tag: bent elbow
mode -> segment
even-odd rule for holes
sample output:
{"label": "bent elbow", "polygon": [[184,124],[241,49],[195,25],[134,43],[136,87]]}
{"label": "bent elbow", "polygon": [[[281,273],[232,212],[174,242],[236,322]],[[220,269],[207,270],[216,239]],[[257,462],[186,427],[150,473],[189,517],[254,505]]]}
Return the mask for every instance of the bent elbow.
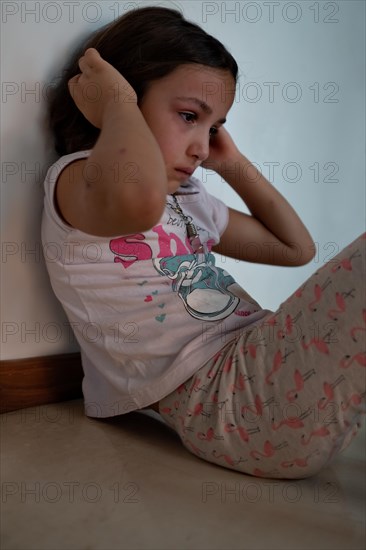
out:
{"label": "bent elbow", "polygon": [[156,208],[155,206],[144,205],[144,208],[141,208],[135,215],[136,222],[138,220],[138,224],[139,231],[147,231],[151,230],[155,226],[156,226],[161,218],[163,213],[163,209]]}
{"label": "bent elbow", "polygon": [[161,193],[149,193],[148,196],[142,197],[141,198],[140,204],[135,214],[136,218],[140,220],[141,230],[144,231],[148,231],[157,224],[163,215],[166,203],[166,195],[162,195]]}
{"label": "bent elbow", "polygon": [[301,254],[300,254],[298,259],[299,261],[298,266],[306,265],[311,262],[314,258],[316,254],[316,246],[314,242],[313,242],[309,244],[301,247]]}

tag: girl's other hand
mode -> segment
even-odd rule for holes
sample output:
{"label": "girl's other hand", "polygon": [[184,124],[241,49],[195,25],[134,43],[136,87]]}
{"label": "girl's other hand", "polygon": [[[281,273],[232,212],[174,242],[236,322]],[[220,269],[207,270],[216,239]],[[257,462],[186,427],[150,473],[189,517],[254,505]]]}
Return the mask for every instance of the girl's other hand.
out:
{"label": "girl's other hand", "polygon": [[103,59],[95,48],[89,48],[79,60],[79,66],[81,73],[76,75],[68,81],[68,87],[71,95],[76,105],[88,121],[96,127],[100,129],[103,123],[103,117],[107,106],[125,102],[137,104],[137,96],[133,88],[123,76],[113,66]]}
{"label": "girl's other hand", "polygon": [[216,134],[213,135],[210,141],[209,151],[209,155],[201,165],[205,168],[213,170],[219,173],[225,167],[224,164],[235,162],[241,154],[229,133],[222,125]]}

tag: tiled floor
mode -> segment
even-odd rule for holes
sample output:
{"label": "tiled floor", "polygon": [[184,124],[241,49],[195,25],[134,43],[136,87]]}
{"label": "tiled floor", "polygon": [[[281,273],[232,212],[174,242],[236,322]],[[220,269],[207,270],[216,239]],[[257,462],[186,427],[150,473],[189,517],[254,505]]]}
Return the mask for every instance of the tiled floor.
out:
{"label": "tiled floor", "polygon": [[2,550],[52,550],[174,549],[341,550],[365,549],[365,431],[327,468],[314,478],[290,481],[265,480],[243,475],[200,460],[185,450],[175,433],[152,411],[137,412],[107,421],[92,420],[84,416],[82,400],[77,400],[4,414],[1,418],[2,444],[1,466],[2,482],[2,536],[0,546]]}

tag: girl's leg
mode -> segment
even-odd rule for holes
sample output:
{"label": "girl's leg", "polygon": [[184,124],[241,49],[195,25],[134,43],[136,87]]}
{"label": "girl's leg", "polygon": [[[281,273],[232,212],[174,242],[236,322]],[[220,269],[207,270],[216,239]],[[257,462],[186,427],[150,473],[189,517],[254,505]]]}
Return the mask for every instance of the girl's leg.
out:
{"label": "girl's leg", "polygon": [[356,432],[365,409],[366,323],[365,290],[365,253],[366,233],[357,239],[310,277],[279,309],[254,326],[239,334],[191,378],[159,403],[160,414],[178,433],[187,449],[205,460],[252,475],[279,478],[302,478],[315,474],[349,443]]}

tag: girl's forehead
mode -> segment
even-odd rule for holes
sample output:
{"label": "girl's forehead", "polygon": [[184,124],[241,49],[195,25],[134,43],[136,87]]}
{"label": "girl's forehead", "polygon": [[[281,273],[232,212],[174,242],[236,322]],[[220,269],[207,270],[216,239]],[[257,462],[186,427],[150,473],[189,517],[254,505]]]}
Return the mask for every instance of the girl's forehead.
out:
{"label": "girl's forehead", "polygon": [[235,96],[235,82],[233,77],[229,70],[219,69],[197,64],[186,65],[181,65],[165,77],[157,81],[158,87],[164,88],[167,92],[175,93],[179,92],[178,95],[183,96],[190,92],[203,93],[211,95],[219,94],[223,96]]}
{"label": "girl's forehead", "polygon": [[234,83],[234,79],[232,75],[229,70],[215,68],[204,65],[194,64],[185,64],[179,66],[169,74],[166,78],[170,78],[172,80],[181,80],[190,79],[190,81],[195,81],[200,82],[203,80],[211,78],[216,80],[216,79],[224,81],[230,80]]}

